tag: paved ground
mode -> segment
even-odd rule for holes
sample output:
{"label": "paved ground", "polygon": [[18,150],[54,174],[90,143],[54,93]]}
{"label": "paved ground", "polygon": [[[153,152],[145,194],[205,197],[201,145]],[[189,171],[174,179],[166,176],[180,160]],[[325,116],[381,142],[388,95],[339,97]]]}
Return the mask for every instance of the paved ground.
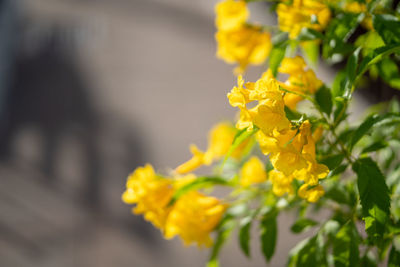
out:
{"label": "paved ground", "polygon": [[[165,241],[158,232],[140,218],[129,215],[129,208],[121,203],[120,198],[126,175],[137,166],[150,161],[159,169],[166,170],[189,158],[188,145],[193,142],[205,147],[206,133],[214,122],[234,117],[234,111],[227,103],[226,94],[235,82],[231,67],[215,58],[213,15],[213,1],[153,0],[84,0],[27,0],[22,2],[21,9],[25,22],[20,41],[21,59],[17,65],[20,78],[15,86],[19,96],[14,104],[15,122],[6,142],[9,148],[0,167],[0,260],[1,266],[150,266],[204,266],[208,252],[182,246],[179,240]],[[222,254],[222,266],[265,266],[257,240],[253,242],[253,258],[249,262],[240,254],[235,237]],[[270,266],[283,266],[289,249],[302,237],[288,235],[288,229],[294,218],[288,215],[281,215],[277,252]],[[246,76],[253,81],[260,73],[260,69],[254,69]],[[255,12],[259,18],[267,10],[262,8]],[[327,72],[322,74],[327,81],[330,77]]]}

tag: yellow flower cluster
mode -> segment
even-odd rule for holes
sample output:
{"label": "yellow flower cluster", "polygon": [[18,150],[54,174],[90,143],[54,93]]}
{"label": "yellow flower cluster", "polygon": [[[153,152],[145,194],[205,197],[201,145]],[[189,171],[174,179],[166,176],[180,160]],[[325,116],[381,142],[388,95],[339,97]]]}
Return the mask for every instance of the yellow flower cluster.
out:
{"label": "yellow flower cluster", "polygon": [[294,39],[298,36],[302,28],[308,28],[316,30],[321,31],[325,29],[331,17],[331,13],[329,7],[319,0],[292,0],[294,1],[289,1],[278,4],[277,8],[278,22],[280,29],[285,32],[289,32],[289,38]]}
{"label": "yellow flower cluster", "polygon": [[[322,191],[322,187],[318,187],[319,179],[325,178],[330,170],[325,165],[317,163],[315,155],[315,141],[312,135],[311,124],[307,121],[303,122],[298,129],[293,129],[294,127],[286,117],[284,109],[285,104],[283,94],[279,88],[279,84],[269,71],[254,83],[245,83],[240,75],[238,78],[238,86],[234,87],[228,95],[228,98],[231,105],[240,109],[240,116],[237,126],[240,129],[246,128],[251,129],[256,125],[259,129],[255,136],[264,155],[269,155],[272,164],[276,170],[270,172],[269,176],[273,186],[273,191],[276,195],[280,196],[284,194],[293,192],[292,185],[293,178],[303,181],[306,185],[311,187],[306,190],[302,190],[299,196],[311,201],[316,201],[322,194],[315,194],[316,190]],[[257,100],[256,106],[252,108],[248,109],[246,105]]]}
{"label": "yellow flower cluster", "polygon": [[250,63],[255,65],[263,63],[266,59],[271,49],[271,35],[267,32],[263,31],[261,27],[254,25],[250,25],[246,23],[249,13],[246,2],[241,0],[225,0],[225,1],[218,3],[215,8],[216,16],[215,24],[217,29],[215,36],[217,43],[217,57],[231,64],[238,63],[239,65],[235,72],[242,73]]}
{"label": "yellow flower cluster", "polygon": [[[307,69],[307,66],[303,58],[299,56],[292,58],[285,58],[281,63],[281,65],[278,70],[281,73],[289,75],[288,79],[284,83],[280,83],[280,86],[287,90],[304,95],[305,94],[313,94],[321,87],[323,83],[318,79],[312,69]],[[289,93],[285,93],[284,99],[285,105],[289,107],[290,109],[295,110],[298,102],[303,101],[303,97],[297,94]]]}
{"label": "yellow flower cluster", "polygon": [[[232,144],[237,131],[231,124],[226,122],[222,122],[214,126],[209,133],[208,142],[209,140],[207,152],[204,152],[198,149],[197,146],[192,144],[190,147],[191,152],[193,155],[191,159],[182,164],[175,169],[176,173],[180,174],[184,174],[192,171],[198,168],[203,165],[210,165],[213,161],[217,160],[226,155],[230,148]],[[239,159],[241,156],[243,151],[246,147],[248,143],[244,142],[237,148],[233,152],[231,156],[234,158]]]}
{"label": "yellow flower cluster", "polygon": [[177,235],[181,237],[185,245],[189,245],[196,242],[198,246],[212,246],[212,241],[210,234],[218,224],[228,206],[216,198],[204,195],[196,191],[191,191],[183,195],[174,204],[169,205],[175,191],[184,185],[197,178],[193,174],[180,178],[175,179],[162,177],[156,174],[151,165],[147,164],[146,166],[137,168],[128,178],[125,191],[122,196],[123,201],[128,204],[136,204],[136,207],[132,209],[135,214],[143,214],[145,219],[149,221],[163,232],[165,238],[170,239]]}

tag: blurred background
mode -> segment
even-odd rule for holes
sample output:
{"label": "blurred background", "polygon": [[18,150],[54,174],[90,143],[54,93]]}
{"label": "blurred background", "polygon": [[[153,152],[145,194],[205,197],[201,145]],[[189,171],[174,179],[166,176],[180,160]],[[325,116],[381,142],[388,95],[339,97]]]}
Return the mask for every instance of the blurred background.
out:
{"label": "blurred background", "polygon": [[[138,166],[150,161],[160,172],[176,166],[190,157],[188,146],[193,142],[205,149],[207,132],[215,122],[234,118],[235,110],[228,105],[226,94],[236,82],[232,72],[234,68],[215,58],[213,11],[216,0],[24,0],[0,0],[0,266],[127,266],[144,267],[204,266],[208,257],[208,250],[199,250],[194,247],[185,248],[178,239],[166,242],[159,232],[140,217],[131,215],[129,207],[121,202],[120,197],[124,189],[127,175]],[[283,214],[280,218],[277,251],[269,266],[284,266],[288,251],[305,235],[295,236],[288,233],[294,219],[293,215]],[[240,253],[235,235],[222,253],[222,266],[265,266],[256,237],[253,241],[252,260],[248,260]],[[252,18],[265,18],[269,7],[260,4],[253,10]],[[319,68],[319,77],[330,82],[332,75],[326,68]],[[255,80],[263,69],[253,68],[247,76],[247,80]],[[275,24],[275,18],[269,14],[266,22]]]}

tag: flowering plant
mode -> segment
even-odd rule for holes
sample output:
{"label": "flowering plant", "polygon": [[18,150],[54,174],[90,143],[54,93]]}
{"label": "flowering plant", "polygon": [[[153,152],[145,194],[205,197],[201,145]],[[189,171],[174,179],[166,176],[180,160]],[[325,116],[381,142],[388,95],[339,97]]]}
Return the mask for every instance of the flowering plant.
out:
{"label": "flowering plant", "polygon": [[[349,110],[355,90],[370,80],[379,80],[396,89],[400,89],[400,75],[398,67],[400,56],[400,31],[399,8],[396,1],[384,0],[292,0],[272,1],[271,10],[277,13],[278,27],[273,27],[250,22],[248,5],[264,1],[224,0],[216,5],[216,24],[217,57],[231,64],[236,64],[237,83],[227,95],[230,106],[238,109],[239,114],[235,124],[222,122],[212,128],[208,136],[209,144],[204,151],[194,145],[190,147],[193,157],[166,175],[157,174],[151,165],[137,168],[128,178],[122,201],[135,205],[134,214],[141,214],[168,238],[179,235],[185,244],[212,247],[208,266],[218,266],[218,254],[233,230],[237,227],[239,244],[245,255],[250,256],[250,229],[257,226],[260,230],[261,249],[267,262],[272,258],[277,240],[277,217],[281,211],[289,211],[298,215],[291,229],[294,234],[314,229],[311,236],[298,244],[289,254],[287,266],[376,266],[384,260],[390,266],[400,266],[400,104],[395,98],[369,109],[361,122],[355,123],[348,120]],[[321,56],[328,63],[345,63],[331,86],[318,79],[313,69]],[[242,75],[250,65],[259,65],[268,62],[268,68],[256,82],[245,81]],[[193,172],[199,167],[212,164],[216,167],[210,176],[196,176]],[[220,199],[210,195],[212,187],[228,187],[230,192]],[[329,210],[329,216],[315,220],[320,209]]]}

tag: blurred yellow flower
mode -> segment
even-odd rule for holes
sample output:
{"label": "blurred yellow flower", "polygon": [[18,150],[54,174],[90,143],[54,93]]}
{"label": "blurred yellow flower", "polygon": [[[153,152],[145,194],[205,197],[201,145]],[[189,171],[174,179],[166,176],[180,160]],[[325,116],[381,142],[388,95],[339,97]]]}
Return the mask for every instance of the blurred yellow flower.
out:
{"label": "blurred yellow flower", "polygon": [[315,0],[294,0],[290,1],[281,3],[277,5],[278,22],[279,26],[282,31],[288,32],[291,39],[295,39],[299,34],[302,28],[310,28],[319,31],[323,31],[329,23],[331,16],[330,8],[321,1]]}
{"label": "blurred yellow flower", "polygon": [[190,147],[190,150],[192,154],[193,155],[191,159],[178,166],[175,170],[176,173],[180,174],[184,174],[192,171],[198,168],[203,165],[207,165],[211,164],[212,159],[204,152],[198,149],[196,145],[192,144]]}
{"label": "blurred yellow flower", "polygon": [[217,52],[216,54],[218,58],[223,60],[228,63],[232,64],[236,63],[240,65],[235,69],[235,73],[239,74],[245,71],[246,67],[250,64],[257,65],[262,64],[266,59],[271,49],[271,37],[269,33],[264,31],[258,26],[243,25],[241,28],[230,31],[226,31],[220,30],[214,35],[217,42]]}
{"label": "blurred yellow flower", "polygon": [[291,194],[289,195],[293,194],[293,189],[292,185],[293,177],[292,175],[287,176],[281,172],[275,170],[271,170],[268,174],[269,180],[271,181],[273,188],[272,186],[273,193],[277,196],[281,196],[285,194],[286,193]]}
{"label": "blurred yellow flower", "polygon": [[[238,131],[235,127],[228,122],[221,122],[214,126],[210,131],[208,137],[208,147],[206,152],[199,150],[196,145],[191,144],[190,150],[193,155],[191,159],[178,166],[174,171],[178,174],[183,174],[194,171],[196,169],[204,165],[210,165],[214,161],[219,159],[227,154],[234,140],[234,138]],[[247,140],[242,143],[232,152],[231,157],[238,159],[242,156],[243,152],[246,148],[249,143],[249,140]]]}
{"label": "blurred yellow flower", "polygon": [[123,201],[128,204],[137,204],[133,211],[136,214],[143,214],[145,219],[157,227],[163,230],[165,226],[166,219],[170,210],[168,203],[170,202],[173,192],[172,180],[158,176],[150,164],[147,164],[143,167],[139,167],[127,178],[126,189],[122,196]]}
{"label": "blurred yellow flower", "polygon": [[313,186],[309,188],[309,185],[305,184],[304,184],[299,188],[298,192],[298,196],[305,199],[310,202],[317,202],[321,196],[323,196],[325,192],[322,186],[320,185]]}
{"label": "blurred yellow flower", "polygon": [[[227,154],[234,140],[234,138],[238,131],[231,123],[227,122],[219,123],[212,128],[209,134],[209,141],[208,148],[206,154],[214,160],[221,158]],[[242,156],[244,150],[248,144],[248,140],[246,140],[233,151],[231,157],[238,159]]]}
{"label": "blurred yellow flower", "polygon": [[246,21],[249,15],[249,11],[247,5],[245,1],[226,0],[219,3],[215,5],[216,21],[215,19],[216,28],[223,31],[228,31],[237,29],[241,27]]}
{"label": "blurred yellow flower", "polygon": [[204,195],[196,191],[192,191],[185,194],[177,200],[167,219],[165,230],[165,238],[170,239],[177,235],[181,237],[185,245],[189,245],[196,242],[199,247],[203,246],[207,247],[211,246],[213,242],[209,234],[213,231],[220,221],[227,207],[227,205],[221,203],[221,201],[216,198]]}
{"label": "blurred yellow flower", "polygon": [[241,170],[240,177],[240,184],[245,187],[249,186],[253,184],[261,183],[267,180],[267,176],[264,164],[258,157],[254,156],[253,156],[244,164]]}

